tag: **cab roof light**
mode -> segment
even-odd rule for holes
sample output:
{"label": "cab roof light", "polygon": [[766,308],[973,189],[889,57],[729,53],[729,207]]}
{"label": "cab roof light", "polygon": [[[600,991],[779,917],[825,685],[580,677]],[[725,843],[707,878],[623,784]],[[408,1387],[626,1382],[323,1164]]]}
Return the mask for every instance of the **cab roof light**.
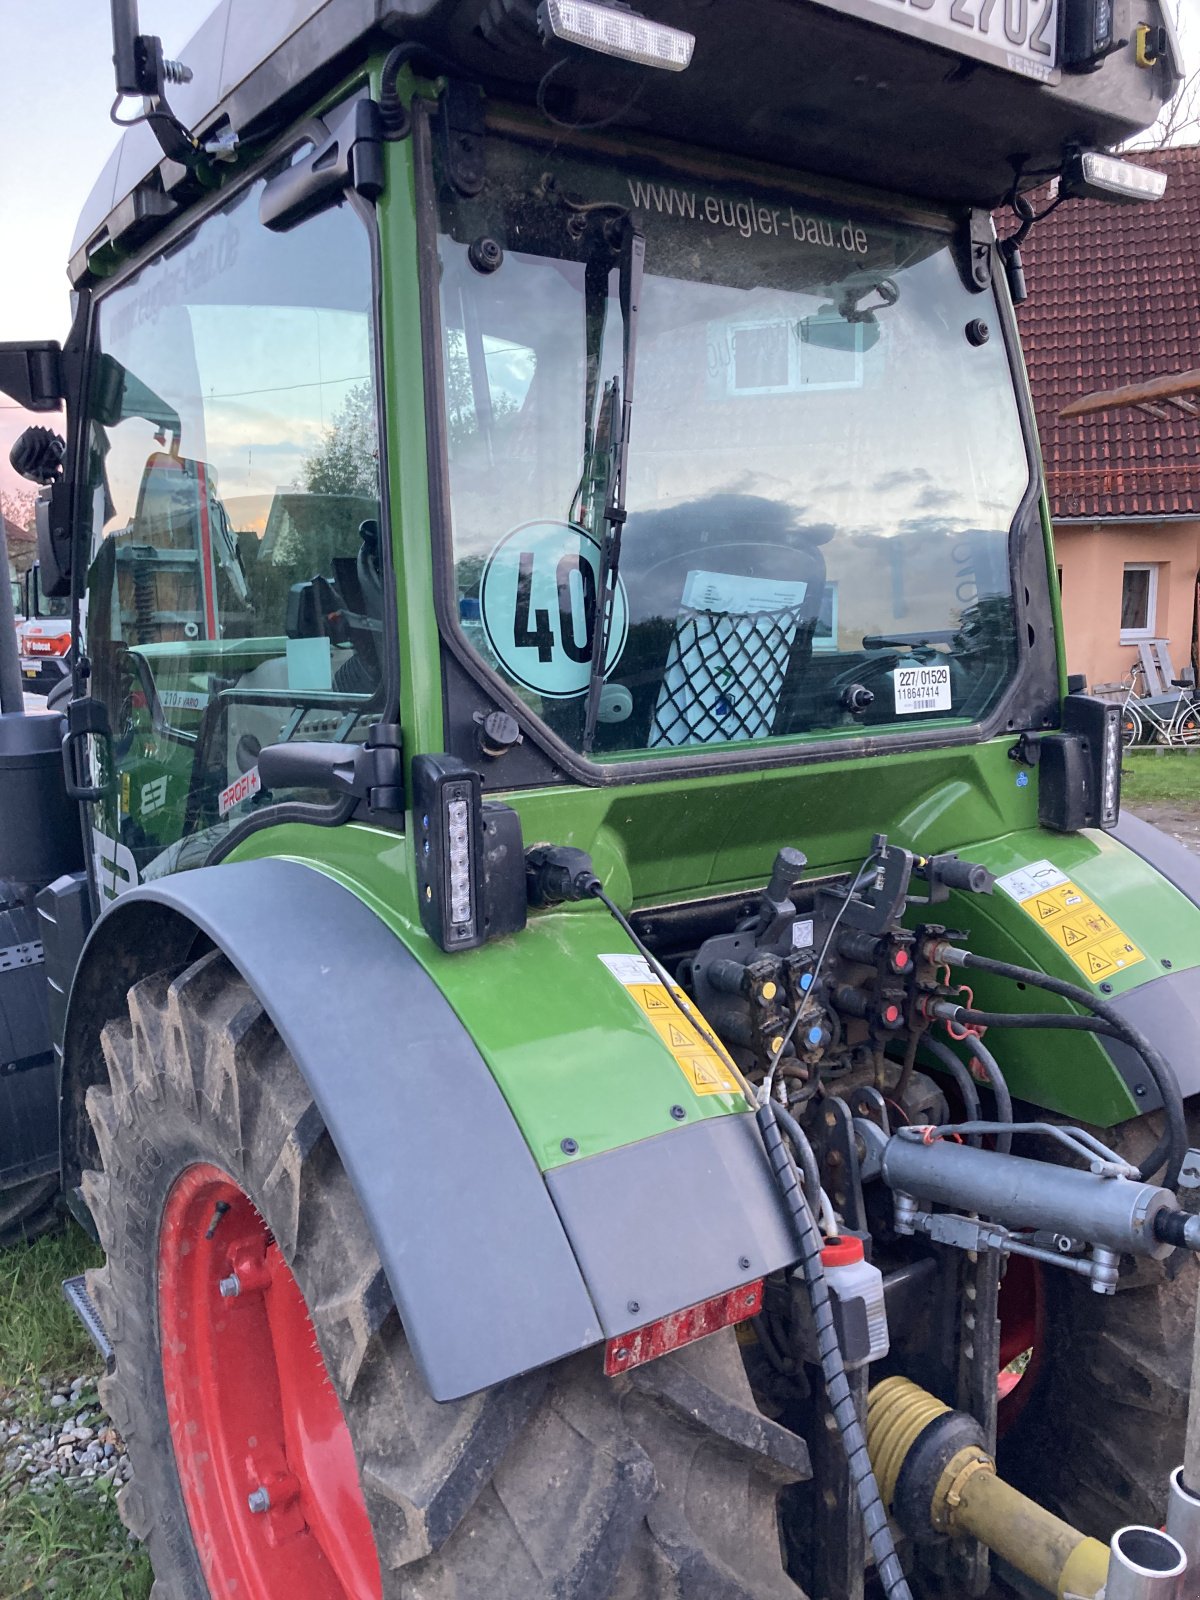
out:
{"label": "cab roof light", "polygon": [[693,34],[643,17],[618,0],[541,0],[538,10],[538,24],[543,37],[646,66],[676,72],[685,70],[690,64],[696,40]]}
{"label": "cab roof light", "polygon": [[1128,203],[1138,203],[1161,200],[1167,185],[1167,175],[1154,169],[1099,153],[1084,151],[1071,156],[1064,170],[1062,183],[1063,193],[1073,198],[1087,198]]}

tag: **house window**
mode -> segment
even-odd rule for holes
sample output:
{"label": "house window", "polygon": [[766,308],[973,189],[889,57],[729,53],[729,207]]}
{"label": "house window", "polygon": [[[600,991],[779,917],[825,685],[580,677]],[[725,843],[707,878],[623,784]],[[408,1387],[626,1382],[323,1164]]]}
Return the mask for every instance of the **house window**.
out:
{"label": "house window", "polygon": [[1156,636],[1156,618],[1158,575],[1158,566],[1151,564],[1128,564],[1124,566],[1122,589],[1120,637],[1122,643],[1133,643]]}

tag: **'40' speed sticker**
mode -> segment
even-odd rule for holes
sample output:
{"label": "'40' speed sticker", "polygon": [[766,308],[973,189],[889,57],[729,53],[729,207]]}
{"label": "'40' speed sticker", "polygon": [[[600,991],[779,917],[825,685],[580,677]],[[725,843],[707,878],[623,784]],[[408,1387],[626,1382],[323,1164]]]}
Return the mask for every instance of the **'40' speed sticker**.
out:
{"label": "'40' speed sticker", "polygon": [[[480,616],[489,643],[503,669],[519,684],[545,697],[564,699],[583,695],[588,684],[596,623],[600,551],[597,542],[581,528],[558,522],[533,522],[511,532],[490,553],[480,581]],[[623,584],[618,580],[605,672],[613,670],[624,649],[628,627],[628,603]]]}

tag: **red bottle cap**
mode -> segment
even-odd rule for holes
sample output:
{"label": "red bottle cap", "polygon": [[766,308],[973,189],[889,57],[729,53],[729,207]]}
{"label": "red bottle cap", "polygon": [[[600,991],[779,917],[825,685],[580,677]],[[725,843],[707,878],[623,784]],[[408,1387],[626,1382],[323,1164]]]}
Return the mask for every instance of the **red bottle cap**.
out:
{"label": "red bottle cap", "polygon": [[865,1260],[863,1244],[859,1238],[850,1236],[829,1238],[821,1252],[821,1261],[825,1268],[851,1265]]}

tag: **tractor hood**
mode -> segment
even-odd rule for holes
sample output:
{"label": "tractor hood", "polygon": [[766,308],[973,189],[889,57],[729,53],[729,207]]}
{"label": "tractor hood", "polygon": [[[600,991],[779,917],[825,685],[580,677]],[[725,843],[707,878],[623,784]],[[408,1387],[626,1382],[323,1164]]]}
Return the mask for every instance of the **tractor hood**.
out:
{"label": "tractor hood", "polygon": [[[537,0],[293,0],[266,8],[255,0],[224,0],[181,55],[194,78],[169,92],[174,113],[202,138],[232,127],[243,139],[269,134],[346,75],[367,49],[405,40],[426,44],[440,63],[505,98],[531,101],[557,62],[554,91],[569,121],[653,134],[951,205],[995,206],[1011,190],[1015,170],[1054,173],[1069,147],[1110,148],[1152,124],[1179,82],[1178,53],[1163,0],[1116,0],[1117,47],[1087,72],[1057,67],[1065,24],[1089,11],[1092,0],[935,1],[933,10],[893,0],[639,0],[642,14],[696,35],[691,66],[677,73],[635,68],[596,53],[564,60],[561,46],[543,44],[537,29]],[[84,207],[72,248],[71,277],[76,284],[87,275],[89,258],[105,245],[132,246],[166,225],[190,184],[184,168],[164,158],[144,123],[126,132]],[[1026,45],[1008,48],[1001,18],[1012,18]]]}

